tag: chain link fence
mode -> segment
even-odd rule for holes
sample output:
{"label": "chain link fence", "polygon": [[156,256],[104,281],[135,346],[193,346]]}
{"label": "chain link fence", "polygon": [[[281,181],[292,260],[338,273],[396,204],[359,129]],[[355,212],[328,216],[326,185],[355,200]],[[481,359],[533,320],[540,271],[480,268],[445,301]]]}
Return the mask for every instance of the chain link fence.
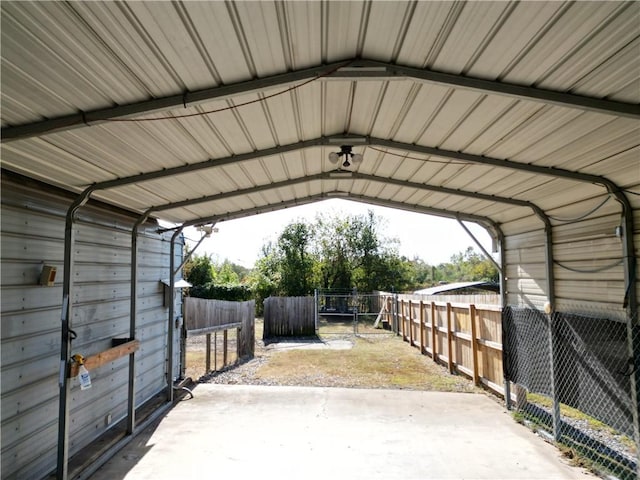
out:
{"label": "chain link fence", "polygon": [[384,296],[377,293],[362,293],[354,289],[318,289],[315,293],[315,297],[317,316],[317,330],[324,334],[351,334],[355,335],[394,334],[388,322],[388,318],[391,312],[391,297]]}
{"label": "chain link fence", "polygon": [[[597,470],[623,480],[638,478],[638,440],[634,431],[634,412],[638,402],[632,400],[632,376],[636,375],[634,365],[630,365],[628,329],[626,323],[600,316],[554,312],[548,315],[535,309],[508,307],[503,312],[504,371],[506,379],[526,389],[526,400],[518,398],[519,415],[541,432],[546,432],[555,440],[567,446]],[[638,332],[635,328],[633,336],[637,337]],[[640,339],[634,337],[635,346]],[[516,392],[523,392],[522,388],[517,388]]]}

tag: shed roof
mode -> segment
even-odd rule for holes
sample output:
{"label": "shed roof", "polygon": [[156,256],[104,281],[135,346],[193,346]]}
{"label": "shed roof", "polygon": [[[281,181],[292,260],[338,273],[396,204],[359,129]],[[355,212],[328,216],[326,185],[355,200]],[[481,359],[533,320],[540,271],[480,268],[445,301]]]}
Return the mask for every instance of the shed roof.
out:
{"label": "shed roof", "polygon": [[[638,165],[640,101],[640,3],[634,2],[67,2],[2,2],[2,167],[79,193],[94,184],[94,198],[137,212],[150,211],[154,216],[177,223],[232,218],[336,196],[504,226],[508,234],[542,226],[537,210],[568,219],[584,212],[585,204],[597,206],[618,190],[639,190],[640,172]],[[364,161],[341,167],[327,158],[342,145],[351,145]],[[628,200],[638,209],[640,197],[633,195]],[[620,210],[614,201],[602,208]]]}
{"label": "shed roof", "polygon": [[415,291],[414,294],[423,295],[436,295],[449,292],[452,293],[459,291],[474,290],[482,290],[486,291],[499,292],[500,288],[499,284],[494,282],[480,281],[475,281],[471,282],[458,282],[439,285]]}

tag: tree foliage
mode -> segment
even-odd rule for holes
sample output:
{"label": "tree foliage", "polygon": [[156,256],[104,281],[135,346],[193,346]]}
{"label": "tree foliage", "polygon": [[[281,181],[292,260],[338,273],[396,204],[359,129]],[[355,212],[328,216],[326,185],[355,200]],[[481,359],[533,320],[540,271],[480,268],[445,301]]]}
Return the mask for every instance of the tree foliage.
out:
{"label": "tree foliage", "polygon": [[256,299],[256,309],[260,315],[264,299],[272,295],[300,296],[313,294],[314,289],[350,289],[354,287],[363,293],[377,290],[406,292],[428,287],[443,282],[478,281],[498,281],[499,274],[493,263],[471,248],[452,256],[450,261],[433,267],[419,258],[409,259],[398,254],[398,239],[384,237],[382,233],[382,219],[371,211],[363,215],[332,216],[318,215],[313,222],[298,220],[287,225],[274,242],[263,244],[261,255],[253,269],[249,270],[227,261],[219,265],[213,262],[210,255],[194,256],[184,265],[185,278],[194,286],[189,290],[192,296],[230,300]]}

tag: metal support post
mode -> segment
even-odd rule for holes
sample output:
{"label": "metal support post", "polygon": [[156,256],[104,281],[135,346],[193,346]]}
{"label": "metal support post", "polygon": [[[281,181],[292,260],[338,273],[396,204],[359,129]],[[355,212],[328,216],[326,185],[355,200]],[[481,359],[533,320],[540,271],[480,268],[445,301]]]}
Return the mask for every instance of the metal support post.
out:
{"label": "metal support post", "polygon": [[61,342],[59,376],[59,406],[57,463],[56,476],[57,480],[66,480],[68,476],[69,434],[69,398],[70,388],[68,375],[71,352],[71,342],[76,335],[71,328],[71,315],[73,300],[72,294],[73,272],[74,265],[73,252],[75,241],[74,221],[76,213],[88,200],[96,186],[91,186],[83,191],[70,206],[67,212],[65,222],[64,270],[61,321]]}
{"label": "metal support post", "polygon": [[550,372],[550,388],[552,400],[552,415],[553,437],[556,442],[560,440],[561,436],[561,420],[559,394],[556,381],[556,371],[554,358],[555,356],[555,336],[556,332],[555,325],[556,313],[551,313],[547,315],[548,321],[548,342],[549,350]]}

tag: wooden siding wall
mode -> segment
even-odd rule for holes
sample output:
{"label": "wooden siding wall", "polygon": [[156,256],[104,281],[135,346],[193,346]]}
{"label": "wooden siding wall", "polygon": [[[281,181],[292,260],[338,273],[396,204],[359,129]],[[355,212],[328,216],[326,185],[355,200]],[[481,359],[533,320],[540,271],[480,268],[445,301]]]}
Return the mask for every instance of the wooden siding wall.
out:
{"label": "wooden siding wall", "polygon": [[[503,388],[501,306],[417,300],[400,295],[398,299],[399,332],[404,340],[420,349],[421,353],[431,356],[436,362],[446,365],[452,373],[462,373],[472,378],[477,385],[483,384],[499,394],[504,395]],[[393,322],[389,316],[388,322]]]}
{"label": "wooden siding wall", "polygon": [[184,303],[185,326],[189,335],[197,335],[208,334],[212,332],[234,328],[238,329],[237,343],[238,357],[253,356],[255,341],[255,301],[236,302],[190,297],[186,297]]}
{"label": "wooden siding wall", "polygon": [[[15,176],[2,174],[1,273],[2,393],[1,406],[2,428],[2,479],[41,479],[56,467],[58,424],[61,303],[62,297],[65,213],[74,196]],[[129,337],[130,275],[130,230],[135,217],[90,204],[80,210],[76,230],[74,287],[72,293],[72,326],[78,337],[72,342],[72,352],[89,356],[111,348],[111,338]],[[163,306],[163,286],[159,281],[169,275],[169,238],[156,234],[157,225],[149,223],[142,228],[139,239],[138,327],[136,337],[140,342],[140,348],[136,353],[136,406],[140,405],[166,387],[166,348],[168,309]],[[128,392],[128,357],[123,357],[91,371],[92,389],[80,391],[76,379],[71,379],[69,447],[71,456],[126,416]],[[48,287],[37,284],[43,264],[57,266],[55,285]],[[105,424],[106,416],[111,415],[112,425]]]}
{"label": "wooden siding wall", "polygon": [[314,297],[270,297],[264,300],[264,327],[263,338],[295,336],[307,336],[315,334],[315,304]]}

